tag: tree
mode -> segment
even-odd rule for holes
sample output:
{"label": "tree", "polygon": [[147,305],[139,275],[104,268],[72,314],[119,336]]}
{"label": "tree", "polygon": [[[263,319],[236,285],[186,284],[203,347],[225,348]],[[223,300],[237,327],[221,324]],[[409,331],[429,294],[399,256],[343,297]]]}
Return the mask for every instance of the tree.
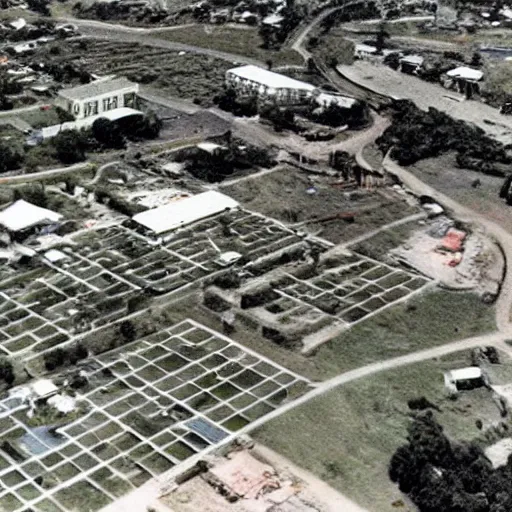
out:
{"label": "tree", "polygon": [[126,342],[130,342],[135,340],[136,336],[136,329],[133,323],[130,320],[126,320],[121,323],[120,328],[120,332]]}
{"label": "tree", "polygon": [[60,348],[56,348],[56,349],[50,352],[45,353],[43,357],[46,369],[49,371],[52,371],[58,367],[63,365],[66,359],[67,354],[64,350]]}
{"label": "tree", "polygon": [[19,168],[23,162],[24,158],[24,152],[22,147],[15,143],[10,143],[0,140],[0,172],[3,172]]}
{"label": "tree", "polygon": [[57,134],[51,141],[51,143],[55,149],[57,158],[63,163],[68,164],[73,164],[85,160],[85,150],[87,146],[87,140],[84,133],[73,130],[65,130]]}
{"label": "tree", "polygon": [[125,145],[123,136],[117,124],[105,118],[100,118],[95,120],[92,126],[92,132],[95,139],[106,148],[122,149]]}
{"label": "tree", "polygon": [[11,386],[15,380],[15,376],[12,363],[8,359],[4,357],[0,357],[0,379],[5,381],[8,386]]}
{"label": "tree", "polygon": [[377,52],[378,54],[382,54],[382,52],[385,46],[386,41],[390,36],[386,29],[386,24],[384,23],[380,23],[378,31],[376,35],[376,46]]}
{"label": "tree", "polygon": [[478,68],[482,66],[484,62],[483,63],[483,58],[480,52],[474,52],[472,56],[472,58],[470,62],[470,65]]}
{"label": "tree", "polygon": [[34,11],[42,15],[42,16],[49,17],[51,16],[51,12],[49,8],[49,1],[47,0],[27,0],[27,4],[30,10]]}

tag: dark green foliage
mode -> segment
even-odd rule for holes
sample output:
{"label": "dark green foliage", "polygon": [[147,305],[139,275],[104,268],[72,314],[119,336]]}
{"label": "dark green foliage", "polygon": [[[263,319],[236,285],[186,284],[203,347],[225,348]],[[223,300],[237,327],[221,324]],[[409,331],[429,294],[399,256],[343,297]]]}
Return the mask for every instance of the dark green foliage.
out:
{"label": "dark green foliage", "polygon": [[236,116],[244,117],[242,116],[251,117],[257,115],[258,111],[256,95],[242,99],[238,98],[235,90],[231,88],[227,88],[220,94],[214,97],[214,103],[221,109],[232,113]]}
{"label": "dark green foliage", "polygon": [[66,130],[61,132],[51,139],[51,144],[55,149],[57,158],[63,163],[68,164],[72,164],[83,161],[86,157],[85,152],[88,146],[88,141],[85,133],[73,130]]}
{"label": "dark green foliage", "polygon": [[503,145],[487,136],[482,129],[452,118],[444,113],[432,108],[425,112],[419,109],[410,100],[398,100],[393,103],[393,123],[376,142],[384,153],[391,149],[391,157],[403,165],[409,165],[426,158],[435,157],[450,151],[455,151],[464,157],[458,160],[462,166],[467,158],[480,160],[492,163],[500,163],[509,164],[510,160]]}
{"label": "dark green foliage", "polygon": [[0,172],[3,172],[16,169],[22,165],[24,158],[24,152],[21,146],[8,141],[4,141],[0,140]]}
{"label": "dark green foliage", "polygon": [[338,127],[347,125],[351,128],[358,128],[367,125],[370,119],[370,116],[368,107],[363,101],[358,101],[349,108],[341,107],[334,102],[323,109],[320,113],[312,115],[315,121],[321,124],[333,127]]}
{"label": "dark green foliage", "polygon": [[134,325],[130,320],[125,320],[127,321],[123,321],[120,325],[120,333],[126,342],[130,342],[136,339],[136,329]]}
{"label": "dark green foliage", "polygon": [[46,369],[49,371],[52,371],[58,367],[63,365],[66,361],[67,355],[64,349],[56,348],[55,350],[45,353],[43,357]]}
{"label": "dark green foliage", "polygon": [[99,118],[92,124],[92,131],[93,135],[98,142],[106,148],[111,148],[118,149],[123,148],[125,144],[123,136],[117,124],[106,118]]}
{"label": "dark green foliage", "polygon": [[285,129],[295,129],[295,118],[294,114],[291,110],[283,108],[273,105],[266,105],[260,109],[260,117],[267,120],[271,122],[275,130],[279,132]]}
{"label": "dark green foliage", "polygon": [[15,380],[15,376],[12,364],[8,359],[4,357],[0,357],[0,379],[4,381],[8,386],[11,386]]}
{"label": "dark green foliage", "polygon": [[415,418],[408,430],[408,443],[398,448],[390,461],[389,474],[392,481],[398,483],[400,490],[408,494],[422,512],[503,512],[512,510],[512,456],[505,466],[494,469],[479,446],[469,443],[454,443],[448,439],[430,411]]}
{"label": "dark green foliage", "polygon": [[51,13],[49,7],[49,0],[27,0],[27,4],[29,8],[30,9],[46,17],[50,17]]}

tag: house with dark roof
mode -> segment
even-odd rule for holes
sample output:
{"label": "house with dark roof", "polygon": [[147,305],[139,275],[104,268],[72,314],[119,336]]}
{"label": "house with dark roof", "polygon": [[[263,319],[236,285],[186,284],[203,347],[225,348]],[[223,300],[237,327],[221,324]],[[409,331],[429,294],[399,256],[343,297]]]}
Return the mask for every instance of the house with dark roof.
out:
{"label": "house with dark roof", "polygon": [[114,78],[100,79],[81,86],[60,90],[54,103],[74,116],[78,120],[101,115],[107,112],[125,107],[130,108],[134,107],[139,89],[139,85],[121,76],[121,78]]}

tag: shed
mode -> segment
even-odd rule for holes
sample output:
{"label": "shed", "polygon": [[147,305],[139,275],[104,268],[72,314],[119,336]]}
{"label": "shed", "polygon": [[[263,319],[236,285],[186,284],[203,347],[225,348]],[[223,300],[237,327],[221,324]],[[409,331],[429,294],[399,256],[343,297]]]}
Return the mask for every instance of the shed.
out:
{"label": "shed", "polygon": [[53,382],[52,380],[48,379],[39,379],[31,384],[31,390],[33,394],[36,399],[45,399],[49,397],[58,393],[59,389]]}
{"label": "shed", "polygon": [[447,76],[468,81],[475,81],[473,82],[480,81],[483,77],[483,71],[477,70],[467,67],[461,66],[463,67],[458,67],[447,72]]}
{"label": "shed", "polygon": [[449,371],[444,374],[445,384],[448,389],[452,391],[468,390],[483,386],[485,384],[484,379],[484,375],[482,371],[479,367],[474,366],[468,367]]}
{"label": "shed", "polygon": [[8,231],[15,232],[21,231],[38,225],[58,222],[62,218],[61,214],[52,211],[32,204],[24,200],[18,200],[0,213],[0,225],[4,226]]}
{"label": "shed", "polygon": [[227,196],[216,191],[208,191],[191,197],[172,202],[164,206],[146,211],[133,216],[132,220],[156,234],[161,234],[187,225],[197,221],[217,214],[229,209],[238,207],[239,203]]}

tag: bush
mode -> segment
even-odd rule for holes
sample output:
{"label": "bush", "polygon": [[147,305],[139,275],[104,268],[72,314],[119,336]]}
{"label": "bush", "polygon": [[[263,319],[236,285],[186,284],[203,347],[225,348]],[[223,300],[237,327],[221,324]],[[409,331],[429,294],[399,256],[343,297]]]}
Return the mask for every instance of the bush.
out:
{"label": "bush", "polygon": [[5,142],[0,140],[0,172],[8,171],[20,168],[24,160],[25,155],[23,149],[20,144],[18,144],[11,142]]}
{"label": "bush", "polygon": [[100,144],[106,148],[112,148],[119,149],[125,147],[124,138],[117,124],[105,118],[100,118],[95,120],[92,126],[92,133],[94,137]]}
{"label": "bush", "polygon": [[88,146],[88,141],[85,133],[73,130],[66,130],[61,132],[51,139],[51,144],[55,149],[57,158],[63,163],[67,164],[71,164],[83,161],[86,157],[85,152]]}
{"label": "bush", "polygon": [[[393,123],[376,142],[383,153],[392,148],[391,157],[396,160],[402,165],[409,165],[426,158],[435,157],[450,151],[456,151],[459,155],[459,165],[465,165],[471,159],[486,161],[489,165],[493,163],[500,163],[509,164],[511,161],[507,154],[503,144],[487,136],[482,129],[452,118],[446,114],[430,107],[427,112],[419,110],[410,100],[398,100],[393,103]],[[493,173],[492,169],[486,165],[484,172]]]}

